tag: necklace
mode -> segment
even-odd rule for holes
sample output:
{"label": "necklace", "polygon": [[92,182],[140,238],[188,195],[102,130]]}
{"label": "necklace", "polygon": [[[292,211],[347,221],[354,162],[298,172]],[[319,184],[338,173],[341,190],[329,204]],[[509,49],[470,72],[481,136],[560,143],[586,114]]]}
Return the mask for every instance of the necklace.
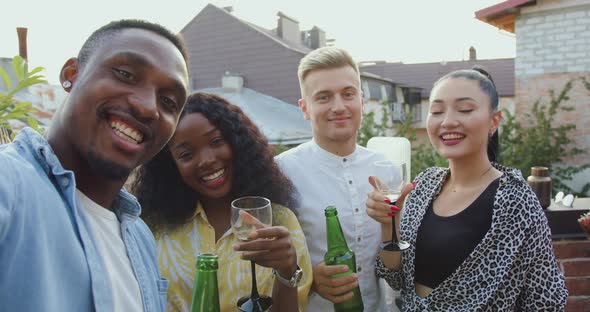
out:
{"label": "necklace", "polygon": [[[490,171],[493,167],[494,166],[490,165],[489,168],[486,169],[479,177],[480,179]],[[451,188],[452,192],[456,192],[456,189],[452,187]]]}
{"label": "necklace", "polygon": [[490,171],[493,167],[494,166],[490,165],[489,168],[480,175],[480,179],[482,177]]}

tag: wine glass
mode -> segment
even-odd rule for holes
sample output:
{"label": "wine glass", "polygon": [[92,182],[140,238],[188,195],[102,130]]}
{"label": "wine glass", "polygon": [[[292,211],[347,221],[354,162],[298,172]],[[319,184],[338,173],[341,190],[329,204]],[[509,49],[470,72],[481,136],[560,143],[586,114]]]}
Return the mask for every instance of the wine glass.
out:
{"label": "wine glass", "polygon": [[[247,241],[251,240],[249,234],[260,226],[272,224],[272,212],[270,200],[259,196],[250,196],[237,199],[231,202],[232,212],[231,223],[232,227],[232,231],[239,241]],[[243,297],[238,300],[237,306],[240,311],[247,312],[263,312],[268,310],[272,304],[272,298],[265,296],[260,296],[257,288],[255,268],[255,262],[251,260],[252,282],[252,288],[250,296]]]}
{"label": "wine glass", "polygon": [[[385,160],[383,161],[378,161],[374,163],[376,171],[375,174],[379,180],[377,184],[378,191],[385,195],[385,197],[389,199],[391,205],[396,205],[396,203],[401,194],[402,187],[407,183],[407,166],[405,162],[396,162],[389,160]],[[395,214],[392,217],[392,240],[383,242],[379,245],[381,249],[389,251],[403,251],[411,246],[407,242],[398,240],[395,225]]]}

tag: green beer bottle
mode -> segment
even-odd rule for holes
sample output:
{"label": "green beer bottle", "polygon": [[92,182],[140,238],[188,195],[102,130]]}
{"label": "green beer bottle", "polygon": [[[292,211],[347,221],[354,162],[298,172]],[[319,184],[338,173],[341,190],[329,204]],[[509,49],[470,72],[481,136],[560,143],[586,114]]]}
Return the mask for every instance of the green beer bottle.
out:
{"label": "green beer bottle", "polygon": [[217,260],[217,255],[207,253],[203,253],[198,256],[196,267],[197,265],[197,271],[196,273],[190,312],[219,312],[220,310],[217,276],[218,263]]}
{"label": "green beer bottle", "polygon": [[[347,245],[337,214],[336,206],[328,206],[325,210],[327,233],[328,249],[324,257],[325,265],[347,265],[349,269],[348,272],[332,276],[334,277],[338,277],[350,275],[356,272],[356,267],[355,254]],[[353,291],[353,298],[345,302],[334,304],[334,312],[362,312],[364,308],[359,287],[357,286]]]}

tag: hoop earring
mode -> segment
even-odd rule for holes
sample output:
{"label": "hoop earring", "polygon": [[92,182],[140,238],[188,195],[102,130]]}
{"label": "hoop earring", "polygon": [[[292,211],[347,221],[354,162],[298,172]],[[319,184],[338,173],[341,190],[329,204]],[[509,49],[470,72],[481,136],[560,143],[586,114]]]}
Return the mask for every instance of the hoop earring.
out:
{"label": "hoop earring", "polygon": [[68,80],[64,81],[62,84],[63,88],[67,89],[71,87],[72,85],[72,83]]}

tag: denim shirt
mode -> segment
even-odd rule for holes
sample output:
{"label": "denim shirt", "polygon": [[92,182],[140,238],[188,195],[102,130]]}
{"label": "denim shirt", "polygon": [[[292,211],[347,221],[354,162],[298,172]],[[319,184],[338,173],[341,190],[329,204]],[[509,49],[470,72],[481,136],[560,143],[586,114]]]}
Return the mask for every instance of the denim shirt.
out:
{"label": "denim shirt", "polygon": [[[0,145],[0,310],[12,311],[113,311],[112,291],[107,278],[106,269],[100,256],[89,224],[80,213],[80,207],[77,199],[74,173],[63,168],[47,141],[31,129],[23,129],[12,144]],[[160,277],[157,261],[155,242],[152,234],[146,225],[139,217],[141,209],[135,198],[122,189],[112,205],[121,225],[121,233],[133,270],[141,291],[144,311],[164,311],[168,281]]]}

